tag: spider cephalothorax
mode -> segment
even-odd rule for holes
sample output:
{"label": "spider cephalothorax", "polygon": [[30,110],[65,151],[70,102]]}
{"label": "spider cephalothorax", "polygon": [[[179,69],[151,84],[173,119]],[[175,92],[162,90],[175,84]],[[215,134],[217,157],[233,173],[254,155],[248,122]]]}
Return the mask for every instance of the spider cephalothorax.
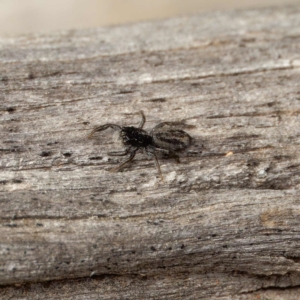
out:
{"label": "spider cephalothorax", "polygon": [[147,147],[152,144],[153,144],[153,139],[147,132],[142,129],[134,127],[130,126],[132,127],[122,127],[121,130],[120,134],[124,145],[126,146],[128,145],[141,148],[142,147]]}
{"label": "spider cephalothorax", "polygon": [[178,129],[174,129],[174,125],[178,125],[181,123],[165,122],[159,124],[149,133],[142,129],[145,122],[145,117],[142,111],[141,113],[142,119],[137,127],[130,126],[124,127],[114,124],[110,124],[110,123],[95,127],[93,131],[89,134],[89,138],[96,132],[104,130],[108,128],[112,128],[120,132],[120,136],[125,147],[125,151],[111,152],[107,154],[114,156],[124,156],[128,154],[130,156],[117,167],[111,170],[114,171],[119,171],[122,167],[133,159],[138,150],[142,150],[154,158],[158,170],[162,179],[162,174],[156,153],[160,153],[167,157],[171,157],[179,161],[179,158],[175,151],[181,151],[187,148],[191,143],[191,138],[185,131]]}

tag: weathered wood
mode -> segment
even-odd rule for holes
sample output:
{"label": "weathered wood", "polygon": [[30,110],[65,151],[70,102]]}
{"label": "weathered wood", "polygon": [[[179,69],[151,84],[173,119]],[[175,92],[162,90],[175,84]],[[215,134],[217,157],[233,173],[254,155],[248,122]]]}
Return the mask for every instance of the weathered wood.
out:
{"label": "weathered wood", "polygon": [[[300,158],[299,153],[300,129],[300,7],[217,13],[116,27],[27,36],[0,40],[0,101],[1,118],[0,165],[0,285],[27,284],[22,287],[1,287],[0,295],[4,299],[100,299],[141,299],[252,299],[260,295],[291,299],[300,292],[295,287],[300,285]],[[86,137],[94,125],[112,122],[122,125],[138,124],[138,110],[143,110],[148,118],[145,127],[148,131],[161,121],[182,121],[194,141],[178,165],[172,160],[160,160],[165,182],[160,182],[153,160],[139,154],[132,164],[119,173],[108,172],[119,161],[117,157],[109,158],[106,152],[121,149],[108,129],[89,141]],[[49,283],[28,283],[48,280],[63,280]],[[278,287],[286,290],[271,290]]]}

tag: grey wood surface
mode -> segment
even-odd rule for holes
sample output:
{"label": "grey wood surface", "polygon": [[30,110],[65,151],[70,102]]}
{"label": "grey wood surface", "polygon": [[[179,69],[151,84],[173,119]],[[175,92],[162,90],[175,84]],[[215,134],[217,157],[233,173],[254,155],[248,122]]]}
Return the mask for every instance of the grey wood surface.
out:
{"label": "grey wood surface", "polygon": [[[0,299],[260,299],[298,299],[300,282],[300,159],[299,155],[300,133],[300,6],[206,14],[115,27],[30,35],[0,40],[0,279]],[[112,130],[101,132],[89,140],[87,136],[94,126],[109,122],[124,125],[138,125],[140,109],[147,116],[146,131],[163,121],[181,121],[185,129],[193,138],[193,144],[181,157],[181,163],[177,164],[172,160],[160,160],[164,181],[160,180],[153,160],[141,153],[123,172],[108,172],[120,162],[119,157],[109,157],[106,152],[123,149]]]}

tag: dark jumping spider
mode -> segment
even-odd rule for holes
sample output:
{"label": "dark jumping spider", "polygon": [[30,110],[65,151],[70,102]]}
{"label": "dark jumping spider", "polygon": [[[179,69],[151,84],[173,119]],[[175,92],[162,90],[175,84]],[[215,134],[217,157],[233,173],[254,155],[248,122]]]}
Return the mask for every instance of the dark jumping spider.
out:
{"label": "dark jumping spider", "polygon": [[191,143],[191,138],[185,131],[178,129],[171,129],[172,126],[180,125],[182,123],[168,122],[164,122],[159,124],[149,133],[142,129],[146,119],[142,111],[140,113],[142,118],[138,126],[139,127],[127,126],[122,127],[118,125],[110,123],[95,127],[89,135],[89,139],[96,132],[106,130],[104,129],[111,128],[120,131],[120,136],[125,147],[125,151],[109,152],[108,155],[115,156],[124,156],[128,154],[130,156],[118,166],[110,171],[118,171],[126,164],[132,161],[138,150],[142,150],[147,154],[154,158],[160,176],[163,180],[162,174],[156,153],[161,153],[164,157],[175,158],[179,163],[179,158],[176,152],[186,149]]}

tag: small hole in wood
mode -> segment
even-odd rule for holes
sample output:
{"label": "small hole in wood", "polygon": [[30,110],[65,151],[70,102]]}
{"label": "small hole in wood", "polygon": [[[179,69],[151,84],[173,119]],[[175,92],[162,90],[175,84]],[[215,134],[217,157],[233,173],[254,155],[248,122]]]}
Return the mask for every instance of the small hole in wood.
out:
{"label": "small hole in wood", "polygon": [[12,107],[8,107],[6,110],[7,112],[12,113],[16,110],[16,109]]}
{"label": "small hole in wood", "polygon": [[41,157],[46,157],[51,156],[51,151],[42,151],[40,154]]}
{"label": "small hole in wood", "polygon": [[67,157],[71,157],[72,153],[66,152],[62,154],[64,155],[62,156]]}

